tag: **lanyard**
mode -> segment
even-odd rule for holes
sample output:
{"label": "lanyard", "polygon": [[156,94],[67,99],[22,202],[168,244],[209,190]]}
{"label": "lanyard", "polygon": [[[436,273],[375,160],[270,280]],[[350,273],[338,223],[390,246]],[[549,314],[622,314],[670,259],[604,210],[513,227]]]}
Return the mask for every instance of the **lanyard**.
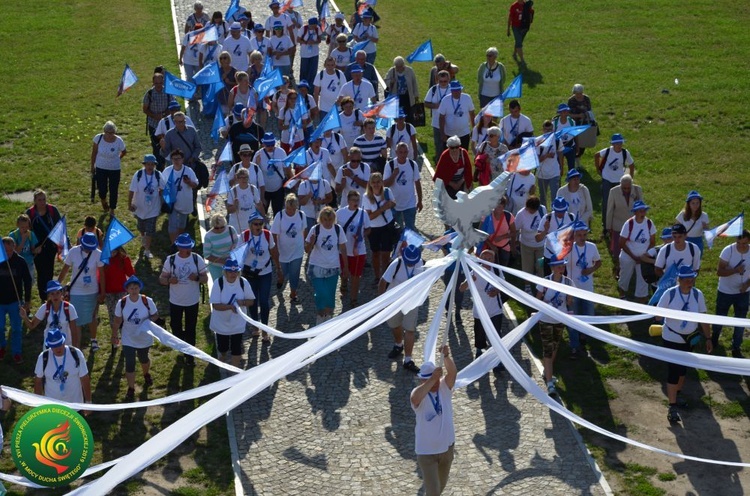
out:
{"label": "lanyard", "polygon": [[60,320],[61,314],[63,311],[64,302],[62,302],[61,301],[59,310],[56,313],[54,310],[54,306],[55,305],[51,304],[51,311],[52,321],[50,327],[60,327]]}
{"label": "lanyard", "polygon": [[321,182],[319,181],[316,189],[314,186],[316,186],[311,182],[313,181],[309,181],[311,192],[312,190],[312,198],[319,198],[318,191],[319,193]]}
{"label": "lanyard", "polygon": [[[685,299],[681,292],[678,288],[677,292],[679,295],[683,303],[681,310],[684,311],[689,311],[690,293],[690,291]],[[686,328],[686,327],[688,323],[687,321],[682,321],[680,325],[681,330],[682,329]]]}
{"label": "lanyard", "polygon": [[428,395],[430,399],[436,414],[438,415],[442,415],[442,409],[441,402],[439,394],[439,390],[435,395],[434,399],[432,393],[428,393]]}
{"label": "lanyard", "polygon": [[404,270],[407,276],[407,279],[411,279],[413,276],[414,272],[416,268],[416,263],[413,267],[410,274],[408,267],[408,266],[405,262],[404,264]]}
{"label": "lanyard", "polygon": [[458,104],[455,103],[455,99],[451,98],[451,100],[450,100],[453,107],[454,112],[452,113],[455,115],[457,115],[458,111],[461,107],[461,102],[459,97],[458,102]]}
{"label": "lanyard", "polygon": [[149,181],[149,174],[144,172],[144,174],[146,185],[144,189],[145,192],[149,193],[153,193],[152,185],[155,175],[155,173],[151,174],[151,178]]}
{"label": "lanyard", "polygon": [[65,352],[63,358],[62,364],[58,364],[58,362],[55,353],[51,352],[56,370],[53,376],[53,380],[60,380],[60,391],[64,391],[67,376],[65,373],[65,367],[67,356],[67,347],[65,347]]}
{"label": "lanyard", "polygon": [[513,119],[511,116],[508,121],[512,124],[509,133],[513,138],[517,137],[518,132],[517,131],[518,126],[520,122],[520,116],[516,121],[514,125],[513,123]]}
{"label": "lanyard", "polygon": [[[358,98],[360,93],[361,87],[361,83],[360,85],[356,85],[353,83],[352,82],[353,100],[356,102],[358,102]],[[355,85],[356,87],[356,92],[355,89]]]}
{"label": "lanyard", "polygon": [[258,241],[255,241],[255,236],[251,235],[251,241],[253,244],[253,254],[257,256],[258,256],[258,252],[260,248],[261,243],[263,234],[261,233],[258,237]]}

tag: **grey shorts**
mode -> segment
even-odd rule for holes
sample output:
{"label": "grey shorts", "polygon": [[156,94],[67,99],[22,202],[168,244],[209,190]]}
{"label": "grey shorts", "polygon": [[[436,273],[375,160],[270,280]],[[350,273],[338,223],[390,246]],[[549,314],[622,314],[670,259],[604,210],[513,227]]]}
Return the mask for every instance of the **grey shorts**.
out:
{"label": "grey shorts", "polygon": [[416,308],[405,314],[399,312],[389,319],[387,321],[388,326],[391,328],[403,327],[404,330],[409,331],[415,331],[417,323],[418,314],[419,308]]}
{"label": "grey shorts", "polygon": [[173,210],[173,212],[169,214],[168,221],[168,232],[172,233],[184,230],[187,224],[188,214],[184,214]]}
{"label": "grey shorts", "polygon": [[149,236],[153,236],[156,231],[156,222],[158,217],[155,217],[147,219],[136,218],[137,222],[137,227],[138,231],[144,235]]}

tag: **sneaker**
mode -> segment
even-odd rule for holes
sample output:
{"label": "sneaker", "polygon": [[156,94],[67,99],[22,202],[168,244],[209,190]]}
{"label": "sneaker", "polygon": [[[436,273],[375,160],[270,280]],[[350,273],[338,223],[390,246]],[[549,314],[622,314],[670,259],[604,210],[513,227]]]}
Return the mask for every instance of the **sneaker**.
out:
{"label": "sneaker", "polygon": [[732,357],[737,358],[744,358],[744,356],[740,349],[738,348],[733,348],[732,351]]}
{"label": "sneaker", "polygon": [[403,364],[403,368],[408,371],[412,372],[416,374],[419,373],[420,370],[413,361],[409,360],[411,361],[406,362]]}
{"label": "sneaker", "polygon": [[555,387],[555,382],[554,380],[547,382],[547,391],[549,396],[557,396],[556,385]]}
{"label": "sneaker", "polygon": [[403,351],[403,346],[400,346],[394,345],[393,349],[389,352],[388,357],[390,359],[394,359],[401,355]]}
{"label": "sneaker", "polygon": [[149,387],[153,385],[153,381],[151,376],[148,372],[147,374],[144,374],[144,383],[146,387]]}
{"label": "sneaker", "polygon": [[125,402],[134,402],[135,400],[135,392],[134,388],[128,388],[127,392],[125,396]]}
{"label": "sneaker", "polygon": [[91,339],[90,348],[92,352],[95,352],[99,350],[100,348],[97,340],[95,339]]}
{"label": "sneaker", "polygon": [[680,392],[678,392],[677,398],[675,404],[677,407],[682,408],[688,408],[689,405],[687,400],[682,396]]}
{"label": "sneaker", "polygon": [[21,354],[16,354],[12,356],[15,363],[16,364],[21,364],[22,362],[22,358]]}
{"label": "sneaker", "polygon": [[153,257],[152,252],[151,254],[150,250],[145,250],[144,253],[144,258],[148,259],[152,259]]}
{"label": "sneaker", "polygon": [[681,417],[678,412],[677,412],[675,407],[670,407],[668,413],[667,418],[670,423],[677,423],[682,421]]}
{"label": "sneaker", "polygon": [[571,360],[578,360],[579,356],[579,352],[578,349],[574,348],[573,347],[570,351],[569,358]]}
{"label": "sneaker", "polygon": [[195,359],[193,356],[189,355],[185,356],[185,365],[188,366],[195,366]]}
{"label": "sneaker", "polygon": [[6,354],[6,350],[3,346],[3,348],[0,348],[0,360],[3,360]]}

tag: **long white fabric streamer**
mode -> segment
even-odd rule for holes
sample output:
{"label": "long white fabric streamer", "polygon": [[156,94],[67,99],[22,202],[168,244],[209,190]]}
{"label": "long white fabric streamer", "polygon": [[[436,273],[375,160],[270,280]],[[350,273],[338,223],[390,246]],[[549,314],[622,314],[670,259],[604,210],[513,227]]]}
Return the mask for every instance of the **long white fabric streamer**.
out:
{"label": "long white fabric streamer", "polygon": [[223,362],[207,354],[201,350],[183,341],[159,326],[150,320],[145,320],[139,329],[143,330],[162,343],[181,353],[188,354],[222,368],[235,373],[240,373],[244,370]]}
{"label": "long white fabric streamer", "polygon": [[[735,462],[701,458],[673,452],[642,443],[608,431],[572,413],[547,395],[534,380],[530,378],[515,360],[496,333],[488,332],[487,336],[491,343],[494,351],[498,353],[507,370],[515,380],[539,401],[546,406],[569,420],[605,436],[654,452],[682,459],[720,465],[750,467],[750,463]],[[477,308],[483,325],[488,329],[493,329],[491,320],[484,306],[480,304]],[[475,284],[471,277],[467,278],[475,302],[481,301]],[[483,278],[487,279],[490,274],[466,256],[469,261],[469,265],[476,270],[479,270]],[[519,292],[530,298],[524,291]],[[558,314],[552,316],[558,319]],[[559,314],[568,315],[558,311]]]}
{"label": "long white fabric streamer", "polygon": [[[442,296],[438,310],[433,317],[424,343],[423,356],[423,362],[433,361],[436,351],[439,334],[440,325],[443,315],[445,315],[444,310],[448,301],[452,294],[450,288],[455,287],[458,274],[458,265],[456,262],[456,268]],[[448,313],[447,319],[450,320],[451,313]],[[455,261],[455,256],[451,258]],[[448,331],[446,328],[446,336]]]}
{"label": "long white fabric streamer", "polygon": [[[564,313],[528,294],[487,271],[471,257],[465,257],[468,264],[483,277],[494,286],[518,301],[596,339],[633,352],[663,361],[698,368],[742,376],[750,375],[750,360],[722,357],[692,353],[669,349],[663,347],[636,341],[601,330],[571,315]],[[687,312],[674,312],[694,318],[706,315]],[[570,288],[556,283],[556,286]],[[672,317],[683,319],[682,316]],[[587,294],[594,294],[583,291]]]}
{"label": "long white fabric streamer", "polygon": [[[15,485],[38,489],[51,489],[48,487],[39,485],[29,481],[29,480],[22,476],[10,475],[11,474],[0,473],[0,479]],[[118,458],[88,468],[80,477],[80,479],[86,478],[112,466],[119,462],[122,458]]]}

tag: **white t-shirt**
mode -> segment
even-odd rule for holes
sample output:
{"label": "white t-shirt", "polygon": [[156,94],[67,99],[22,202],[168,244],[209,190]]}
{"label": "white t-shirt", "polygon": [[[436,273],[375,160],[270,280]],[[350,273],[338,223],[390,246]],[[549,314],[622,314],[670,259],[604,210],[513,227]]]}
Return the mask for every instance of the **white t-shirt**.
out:
{"label": "white t-shirt", "polygon": [[350,146],[358,136],[362,134],[362,124],[354,124],[360,121],[360,123],[364,122],[364,117],[359,110],[355,108],[351,115],[347,116],[343,111],[339,113],[341,126],[340,130],[347,146]]}
{"label": "white t-shirt", "polygon": [[46,315],[47,307],[47,303],[43,303],[35,313],[34,317],[45,324],[42,342],[45,341],[48,333],[52,327],[59,327],[61,331],[65,336],[65,345],[72,345],[72,334],[70,330],[69,322],[77,320],[78,314],[73,304],[67,303],[68,307],[69,320],[64,311],[64,303],[62,303],[58,311],[55,312],[51,303],[50,306],[49,316]]}
{"label": "white t-shirt", "polygon": [[339,133],[332,133],[330,137],[324,137],[321,145],[328,150],[331,157],[331,160],[336,171],[344,164],[344,156],[342,150],[347,150],[347,143],[343,135]]}
{"label": "white t-shirt", "polygon": [[122,299],[115,304],[115,316],[123,318],[121,334],[121,341],[124,346],[129,346],[135,348],[147,348],[153,345],[153,337],[144,331],[139,330],[141,323],[147,320],[152,316],[158,313],[157,307],[151,298],[145,296],[146,305],[140,295],[134,303],[129,296],[125,296],[125,307],[122,306]]}
{"label": "white t-shirt", "polygon": [[95,158],[95,167],[104,170],[121,170],[121,164],[120,153],[126,150],[125,142],[118,136],[115,136],[115,141],[111,143],[107,142],[104,138],[104,134],[99,134],[94,137],[93,141],[97,146],[97,154]]}
{"label": "white t-shirt", "polygon": [[214,45],[204,44],[200,44],[199,53],[203,54],[203,67],[213,62],[217,62],[218,64],[220,54],[224,50],[221,44],[218,43]]}
{"label": "white t-shirt", "polygon": [[598,261],[600,261],[600,256],[596,246],[593,242],[586,241],[583,248],[575,242],[568,256],[568,274],[576,288],[583,289],[592,292],[594,291],[594,286],[593,275],[588,275],[584,276],[581,274],[582,270],[592,267]]}
{"label": "white t-shirt", "polygon": [[[285,108],[280,116],[280,119],[287,128],[281,131],[281,142],[290,145],[304,141],[304,131],[303,127],[299,127],[293,126],[294,116],[294,108]],[[309,114],[305,113],[302,117],[303,121],[309,118]],[[290,132],[294,129],[294,135]]]}
{"label": "white t-shirt", "polygon": [[397,211],[402,211],[417,207],[417,198],[415,185],[420,182],[421,178],[417,164],[411,160],[407,160],[405,164],[399,164],[397,159],[386,162],[384,170],[384,180],[387,180],[396,173],[396,181],[389,187],[393,195]]}
{"label": "white t-shirt", "polygon": [[180,213],[187,214],[191,213],[194,208],[193,196],[192,189],[185,182],[184,178],[189,179],[193,183],[197,183],[197,178],[193,170],[189,167],[183,165],[179,171],[174,170],[174,166],[167,166],[162,174],[168,184],[170,176],[174,182],[176,194],[176,199],[174,205],[174,210]]}
{"label": "white t-shirt", "polygon": [[347,244],[347,237],[342,227],[337,224],[328,229],[320,224],[316,224],[308,233],[306,241],[309,242],[313,236],[317,236],[314,247],[309,255],[309,264],[315,266],[327,269],[334,269],[340,267],[339,254],[340,256],[339,246]]}
{"label": "white t-shirt", "polygon": [[100,260],[101,252],[98,248],[89,253],[85,253],[81,245],[77,245],[70,250],[64,262],[69,268],[70,282],[81,272],[70,289],[70,295],[88,295],[99,293],[98,280],[98,268],[105,266]]}
{"label": "white t-shirt", "polygon": [[150,219],[158,216],[161,211],[161,198],[160,191],[164,189],[166,184],[164,175],[155,170],[153,175],[148,175],[144,168],[134,174],[128,191],[134,192],[133,201],[135,208],[135,216],[140,219]]}
{"label": "white t-shirt", "polygon": [[388,288],[390,289],[408,280],[424,271],[424,265],[422,260],[420,259],[414,266],[410,267],[405,263],[402,257],[398,257],[391,261],[385,272],[383,273],[382,278],[384,280],[389,284]]}
{"label": "white t-shirt", "polygon": [[275,22],[281,22],[285,31],[282,32],[287,33],[288,28],[293,26],[293,21],[287,13],[281,13],[277,16],[271,15],[266,19],[264,26],[267,32],[273,32],[273,26]]}
{"label": "white t-shirt", "polygon": [[704,225],[709,225],[709,218],[706,212],[702,212],[700,218],[694,221],[693,219],[689,220],[684,220],[683,212],[680,212],[676,217],[676,222],[682,224],[687,230],[687,237],[702,237],[704,230]]}
{"label": "white t-shirt", "polygon": [[229,182],[235,181],[236,174],[241,169],[247,170],[248,174],[248,184],[255,185],[258,189],[266,187],[264,174],[261,173],[261,166],[251,161],[246,168],[242,162],[238,162],[229,169],[227,176]]}
{"label": "white t-shirt", "polygon": [[[281,36],[271,36],[269,43],[269,54],[272,49],[276,53],[281,52],[293,47],[294,45],[291,39],[288,35],[285,34]],[[272,58],[274,66],[287,66],[291,65],[291,60],[290,55],[273,55]]]}
{"label": "white t-shirt", "polygon": [[190,306],[198,304],[200,296],[200,282],[189,279],[192,274],[202,274],[206,272],[206,265],[204,259],[199,255],[192,253],[186,258],[180,257],[177,253],[168,257],[164,264],[162,271],[162,275],[168,277],[177,277],[178,283],[169,285],[169,299],[170,303],[180,306]]}
{"label": "white t-shirt", "polygon": [[519,134],[530,132],[533,133],[533,126],[530,119],[523,114],[520,114],[517,120],[510,115],[507,115],[501,119],[500,126],[502,133],[503,142],[508,145],[514,142]]}
{"label": "white t-shirt", "polygon": [[306,204],[300,204],[300,208],[305,214],[307,218],[317,219],[318,214],[323,205],[318,205],[314,204],[313,199],[324,199],[328,194],[332,192],[332,188],[330,183],[325,179],[314,184],[308,180],[301,181],[298,188],[298,197],[306,196],[312,192],[314,194]]}
{"label": "white t-shirt", "polygon": [[247,188],[243,189],[238,185],[232,187],[227,195],[227,204],[234,204],[235,201],[238,201],[238,207],[237,211],[229,215],[229,221],[239,233],[248,228],[248,221],[251,215],[257,211],[257,206],[261,201],[261,196],[258,188],[253,184],[248,184]]}
{"label": "white t-shirt", "polygon": [[347,235],[347,256],[355,256],[354,252],[355,242],[357,246],[357,255],[365,255],[366,251],[365,238],[364,234],[366,230],[370,228],[370,219],[366,212],[361,208],[351,210],[346,207],[340,207],[336,213],[337,217],[337,222],[344,228]]}
{"label": "white t-shirt", "polygon": [[520,232],[519,241],[525,246],[533,248],[538,248],[543,246],[544,240],[540,241],[536,241],[535,237],[540,227],[543,216],[541,209],[534,213],[530,213],[526,208],[521,208],[515,216],[515,221],[516,229]]}
{"label": "white t-shirt", "polygon": [[[319,55],[320,51],[320,42],[322,41],[323,35],[322,30],[317,26],[303,26],[300,30],[296,41],[300,47],[300,58],[311,58]],[[309,41],[318,42],[312,44],[302,43]]]}
{"label": "white t-shirt", "polygon": [[[370,199],[367,195],[362,195],[362,205],[365,210],[369,212],[373,212],[381,208],[382,205],[388,201],[394,201],[394,194],[387,188],[383,188],[383,195],[373,195],[374,201]],[[394,219],[394,215],[392,209],[387,209],[373,219],[371,219],[371,226],[374,228],[383,227],[390,223]]]}
{"label": "white t-shirt", "polygon": [[455,441],[455,431],[453,420],[452,395],[453,391],[446,385],[445,380],[441,378],[437,394],[430,392],[416,408],[410,401],[410,404],[416,415],[415,434],[415,452],[419,455],[432,455],[446,452]]}
{"label": "white t-shirt", "polygon": [[[551,289],[546,288],[540,285],[536,285],[537,292],[543,292],[542,302],[543,301],[564,313],[568,313],[567,300],[567,294]],[[542,311],[540,322],[556,324],[560,321],[548,316]],[[571,279],[563,275],[562,278],[559,282],[568,286],[573,286]],[[544,279],[553,280],[553,274],[551,274]]]}
{"label": "white t-shirt", "polygon": [[396,157],[396,147],[400,141],[408,144],[409,153],[407,157],[413,160],[416,159],[415,152],[412,145],[412,137],[416,135],[416,130],[412,124],[406,123],[405,122],[404,129],[399,130],[396,124],[393,124],[389,129],[386,137],[391,139],[390,155],[392,158]]}
{"label": "white t-shirt", "polygon": [[546,158],[540,161],[539,167],[536,174],[539,179],[550,179],[561,176],[561,169],[559,160],[559,156],[562,154],[564,147],[561,140],[555,140],[556,146],[551,146],[552,150],[546,148],[543,150],[538,146],[538,151],[544,153],[545,156],[552,151],[555,152],[554,156]]}
{"label": "white t-shirt", "polygon": [[[372,85],[369,81],[363,78],[359,85],[355,85],[353,80],[346,83],[340,88],[338,97],[349,96],[353,98],[355,109],[363,110],[370,104],[371,100],[377,96]],[[342,121],[342,129],[344,128],[344,124]]]}
{"label": "white t-shirt", "polygon": [[199,62],[200,44],[198,43],[190,45],[191,33],[188,33],[184,35],[181,45],[185,48],[183,56],[183,65],[189,65],[198,66]]}
{"label": "white t-shirt", "polygon": [[304,232],[307,226],[307,216],[299,209],[292,217],[286,213],[285,209],[283,209],[275,215],[270,231],[273,234],[278,236],[277,244],[279,252],[279,262],[286,263],[303,258],[304,254]]}
{"label": "white t-shirt", "polygon": [[276,246],[270,231],[263,229],[261,233],[257,236],[248,233],[247,247],[245,251],[245,257],[242,265],[249,267],[252,271],[259,271],[257,275],[265,275],[271,273],[273,269],[270,250]]}
{"label": "white t-shirt", "polygon": [[[80,379],[88,375],[88,370],[85,357],[81,351],[76,348],[66,346],[64,356],[57,358],[51,350],[47,350],[39,355],[35,367],[35,377],[44,378],[44,396],[55,400],[73,403],[84,403],[82,385]],[[43,370],[43,353],[48,353],[48,361],[46,366]],[[78,354],[78,364],[77,366],[73,353]],[[59,367],[63,367],[61,373],[57,373]],[[60,382],[62,377],[66,378],[64,383]]]}
{"label": "white t-shirt", "polygon": [[741,286],[750,276],[750,251],[743,254],[738,251],[736,242],[724,247],[720,255],[720,259],[726,262],[729,268],[735,268],[744,265],[745,269],[745,274],[733,274],[729,276],[719,277],[718,290],[726,294],[732,295],[741,293]]}
{"label": "white t-shirt", "polygon": [[319,96],[319,101],[318,103],[320,110],[327,113],[334,109],[341,87],[347,82],[343,72],[334,68],[334,74],[329,74],[324,70],[317,73],[312,84],[316,87],[320,87]]}
{"label": "white t-shirt", "polygon": [[[365,36],[374,38],[378,39],[378,31],[376,27],[372,24],[365,26],[364,23],[358,23],[352,31],[352,35],[358,38],[364,38]],[[363,50],[368,54],[376,53],[377,49],[377,44],[371,41],[364,46]]]}
{"label": "white t-shirt", "polygon": [[[652,222],[647,217],[639,224],[633,217],[624,223],[619,236],[627,239],[627,246],[632,253],[638,258],[648,250],[651,236],[656,234],[655,228]],[[624,256],[629,256],[623,251]]]}
{"label": "white t-shirt", "polygon": [[333,164],[329,150],[323,147],[322,146],[316,154],[311,147],[307,149],[306,156],[306,160],[308,165],[318,161],[321,165],[322,177],[330,182],[334,181],[334,176],[332,176],[328,166]]}
{"label": "white t-shirt", "polygon": [[246,36],[242,35],[237,39],[234,38],[230,35],[224,40],[223,45],[225,51],[229,52],[232,58],[231,64],[237,71],[247,71],[249,64],[249,59],[248,55],[253,51],[250,41]]}
{"label": "white t-shirt", "polygon": [[335,180],[335,183],[340,185],[343,184],[343,189],[341,193],[341,198],[347,198],[348,192],[351,190],[357,190],[360,194],[364,196],[365,188],[356,183],[353,178],[347,178],[343,175],[343,171],[348,168],[352,170],[355,176],[365,181],[365,182],[369,181],[370,175],[370,166],[363,162],[355,169],[351,169],[348,164],[341,167],[337,172]]}
{"label": "white t-shirt", "polygon": [[518,173],[513,173],[509,181],[506,191],[506,193],[509,199],[510,206],[509,210],[513,210],[517,208],[524,208],[531,189],[535,184],[536,180],[534,174],[532,173],[525,175]]}
{"label": "white t-shirt", "polygon": [[[703,293],[698,288],[692,288],[689,294],[684,295],[680,290],[678,285],[664,292],[657,305],[658,307],[697,313],[706,313],[707,310]],[[683,337],[688,335],[698,328],[698,322],[683,321],[677,319],[665,318],[662,333],[662,339],[670,342],[684,344],[685,341]]]}
{"label": "white t-shirt", "polygon": [[258,51],[265,56],[268,52],[268,48],[270,45],[270,39],[264,36],[262,36],[260,40],[255,36],[250,39],[250,43],[251,51]]}
{"label": "white t-shirt", "polygon": [[[436,104],[440,104],[444,97],[450,94],[450,89],[447,84],[445,88],[441,88],[439,85],[435,85],[427,91],[424,100],[425,103]],[[431,126],[434,128],[440,128],[439,119],[439,107],[432,110]]]}
{"label": "white t-shirt", "polygon": [[[230,304],[237,300],[255,300],[255,296],[249,282],[240,276],[232,284],[222,276],[223,280],[223,291],[217,281],[212,287],[209,300],[211,304]],[[213,310],[212,308],[209,326],[210,329],[217,334],[225,335],[240,334],[244,333],[245,327],[245,322],[239,314],[231,310]],[[248,307],[239,307],[246,313]]]}
{"label": "white t-shirt", "polygon": [[[654,266],[665,270],[673,264],[679,266],[683,264],[690,266],[695,271],[699,270],[701,266],[701,253],[698,247],[692,243],[686,240],[684,249],[680,251],[677,250],[673,242],[667,244],[658,252]],[[666,252],[669,252],[668,257]]]}
{"label": "white t-shirt", "polygon": [[[285,169],[286,165],[282,162],[287,156],[283,149],[276,147],[271,153],[267,152],[265,148],[258,150],[252,159],[259,166],[259,170],[263,172],[262,177],[266,192],[275,192],[281,189],[286,181]],[[302,131],[300,128],[297,135],[301,135]]]}
{"label": "white t-shirt", "polygon": [[[476,278],[475,283],[478,290],[480,298],[489,316],[492,317],[503,313],[501,296],[498,290],[490,282],[479,275],[475,274]],[[479,319],[478,305],[473,305],[473,317]],[[495,275],[504,280],[503,272],[495,273]],[[488,268],[491,272],[493,269]]]}
{"label": "white t-shirt", "polygon": [[330,52],[330,56],[334,58],[338,70],[344,70],[348,65],[352,56],[352,48],[345,48],[342,52],[337,46]]}
{"label": "white t-shirt", "polygon": [[474,111],[474,105],[471,97],[465,93],[461,93],[459,99],[454,99],[451,94],[441,100],[438,112],[441,116],[445,116],[445,122],[444,131],[447,136],[451,136],[455,135],[459,137],[469,135],[471,131],[471,126],[469,116],[471,111]]}
{"label": "white t-shirt", "polygon": [[486,66],[482,74],[482,88],[480,94],[483,96],[493,98],[499,96],[501,92],[500,84],[501,82],[502,72],[500,64],[497,64],[493,70]]}
{"label": "white t-shirt", "polygon": [[607,155],[606,162],[601,164],[602,170],[602,178],[612,183],[618,183],[623,175],[625,174],[625,166],[629,166],[634,163],[631,154],[628,150],[627,159],[623,165],[624,148],[620,153],[616,152],[612,146],[601,150],[598,152],[602,160],[604,160],[604,156],[609,149],[609,154]]}

